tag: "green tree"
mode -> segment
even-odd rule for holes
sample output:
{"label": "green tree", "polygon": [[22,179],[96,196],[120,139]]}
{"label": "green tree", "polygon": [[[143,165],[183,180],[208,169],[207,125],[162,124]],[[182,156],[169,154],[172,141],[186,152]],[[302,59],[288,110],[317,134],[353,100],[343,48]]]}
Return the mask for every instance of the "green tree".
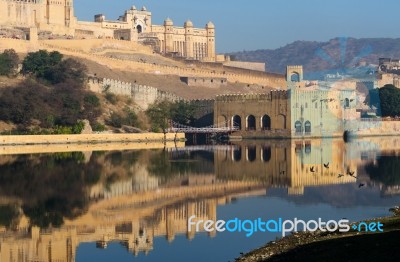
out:
{"label": "green tree", "polygon": [[385,86],[379,89],[379,96],[381,108],[381,112],[383,117],[389,116],[393,117],[396,116],[400,116],[400,89],[397,88],[393,85],[385,85]]}
{"label": "green tree", "polygon": [[54,84],[66,82],[70,82],[72,81],[78,83],[80,88],[85,82],[87,77],[87,67],[83,64],[73,59],[69,58],[60,62],[54,66],[48,69],[45,75],[45,79]]}
{"label": "green tree", "polygon": [[171,103],[167,101],[163,100],[149,106],[149,107],[145,112],[149,119],[151,124],[151,128],[153,132],[161,132],[166,133],[167,129],[169,125],[169,119],[171,119]]}
{"label": "green tree", "polygon": [[190,125],[194,120],[194,116],[196,108],[190,102],[186,102],[186,101],[181,100],[171,104],[170,109],[171,119],[175,122],[185,125]]}
{"label": "green tree", "polygon": [[126,115],[124,119],[123,124],[126,125],[130,126],[139,127],[140,125],[137,114],[131,109],[127,107],[124,110]]}
{"label": "green tree", "polygon": [[15,50],[11,49],[7,49],[1,54],[0,55],[0,75],[2,75],[11,76],[16,75],[19,62],[19,58]]}
{"label": "green tree", "polygon": [[22,63],[22,74],[31,74],[39,78],[45,79],[51,75],[51,69],[56,66],[61,62],[63,57],[61,53],[54,51],[50,53],[46,50],[39,50],[39,51],[28,54],[25,58]]}

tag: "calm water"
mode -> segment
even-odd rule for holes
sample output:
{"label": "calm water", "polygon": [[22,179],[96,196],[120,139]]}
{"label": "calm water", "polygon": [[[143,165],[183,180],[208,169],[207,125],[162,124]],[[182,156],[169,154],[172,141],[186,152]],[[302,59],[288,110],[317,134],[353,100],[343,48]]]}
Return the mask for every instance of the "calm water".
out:
{"label": "calm water", "polygon": [[247,238],[244,233],[187,232],[187,218],[195,214],[199,219],[226,220],[235,218],[246,219],[292,219],[296,217],[306,220],[321,218],[325,220],[338,220],[345,218],[354,221],[389,215],[389,208],[400,203],[400,138],[369,138],[345,143],[339,140],[282,141],[237,142],[228,145],[176,147],[144,150],[97,151],[0,155],[0,261],[199,261],[231,261],[242,252],[247,252],[281,236],[281,233],[257,233]]}

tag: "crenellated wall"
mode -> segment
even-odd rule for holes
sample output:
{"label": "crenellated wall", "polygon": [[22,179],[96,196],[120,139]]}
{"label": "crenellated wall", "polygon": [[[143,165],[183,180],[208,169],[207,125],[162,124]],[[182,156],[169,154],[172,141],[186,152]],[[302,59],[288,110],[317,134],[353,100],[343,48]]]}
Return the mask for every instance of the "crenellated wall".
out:
{"label": "crenellated wall", "polygon": [[106,78],[102,79],[95,77],[89,77],[88,84],[91,91],[99,93],[105,92],[109,92],[118,95],[129,96],[137,104],[143,109],[147,109],[150,104],[152,104],[158,100],[163,100],[172,101],[183,100],[182,98],[174,94],[164,91],[162,91],[154,87],[132,83],[119,81],[120,80],[108,79]]}

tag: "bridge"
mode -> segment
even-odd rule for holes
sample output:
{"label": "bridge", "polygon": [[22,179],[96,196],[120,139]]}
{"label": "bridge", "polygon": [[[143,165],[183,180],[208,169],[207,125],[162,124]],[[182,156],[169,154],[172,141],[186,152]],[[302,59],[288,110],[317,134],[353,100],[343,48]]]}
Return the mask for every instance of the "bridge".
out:
{"label": "bridge", "polygon": [[210,152],[221,151],[230,151],[238,149],[240,149],[240,146],[236,145],[194,145],[194,146],[176,147],[177,148],[170,147],[172,148],[167,148],[167,151],[172,153],[177,152],[182,152],[201,151],[206,151]]}
{"label": "bridge", "polygon": [[234,124],[232,128],[229,126],[227,121],[214,125],[203,127],[193,127],[185,125],[171,121],[171,125],[172,127],[167,130],[168,132],[173,133],[189,133],[193,134],[202,133],[212,134],[221,133],[231,133],[240,130],[239,126]]}

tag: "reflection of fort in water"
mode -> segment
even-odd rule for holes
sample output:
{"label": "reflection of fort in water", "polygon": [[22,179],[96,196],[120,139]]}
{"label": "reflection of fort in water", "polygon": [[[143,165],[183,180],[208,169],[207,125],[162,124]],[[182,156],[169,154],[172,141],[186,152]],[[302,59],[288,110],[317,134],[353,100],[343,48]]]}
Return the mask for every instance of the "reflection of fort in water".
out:
{"label": "reflection of fort in water", "polygon": [[[377,139],[375,145],[373,139],[355,144],[345,144],[340,140],[312,140],[308,141],[280,140],[249,142],[239,142],[232,145],[210,148],[204,147],[203,151],[212,150],[211,158],[202,170],[193,173],[189,172],[173,177],[166,183],[161,183],[160,179],[146,168],[146,161],[139,161],[123,171],[105,161],[104,171],[108,173],[131,171],[135,175],[106,184],[100,182],[88,189],[88,193],[93,200],[85,214],[73,220],[66,220],[64,225],[58,229],[42,229],[31,227],[26,217],[22,214],[13,224],[13,231],[4,228],[0,230],[0,261],[75,261],[77,247],[82,243],[95,242],[98,248],[106,248],[109,242],[118,241],[134,254],[153,250],[153,242],[156,237],[165,236],[168,241],[173,241],[176,235],[186,235],[188,239],[195,238],[195,233],[187,231],[187,220],[192,214],[201,219],[217,220],[217,206],[229,203],[232,199],[240,196],[265,194],[265,188],[277,187],[288,188],[288,194],[295,195],[303,194],[305,187],[351,183],[356,183],[356,179],[350,176],[345,176],[339,179],[337,174],[345,174],[350,170],[358,174],[365,161],[372,162],[377,152],[389,152],[400,149],[400,142],[393,138],[389,141]],[[168,150],[169,162],[174,163],[174,157],[190,153],[190,148]],[[208,236],[213,237],[216,232],[211,232]],[[329,162],[329,169],[323,166]]]}

